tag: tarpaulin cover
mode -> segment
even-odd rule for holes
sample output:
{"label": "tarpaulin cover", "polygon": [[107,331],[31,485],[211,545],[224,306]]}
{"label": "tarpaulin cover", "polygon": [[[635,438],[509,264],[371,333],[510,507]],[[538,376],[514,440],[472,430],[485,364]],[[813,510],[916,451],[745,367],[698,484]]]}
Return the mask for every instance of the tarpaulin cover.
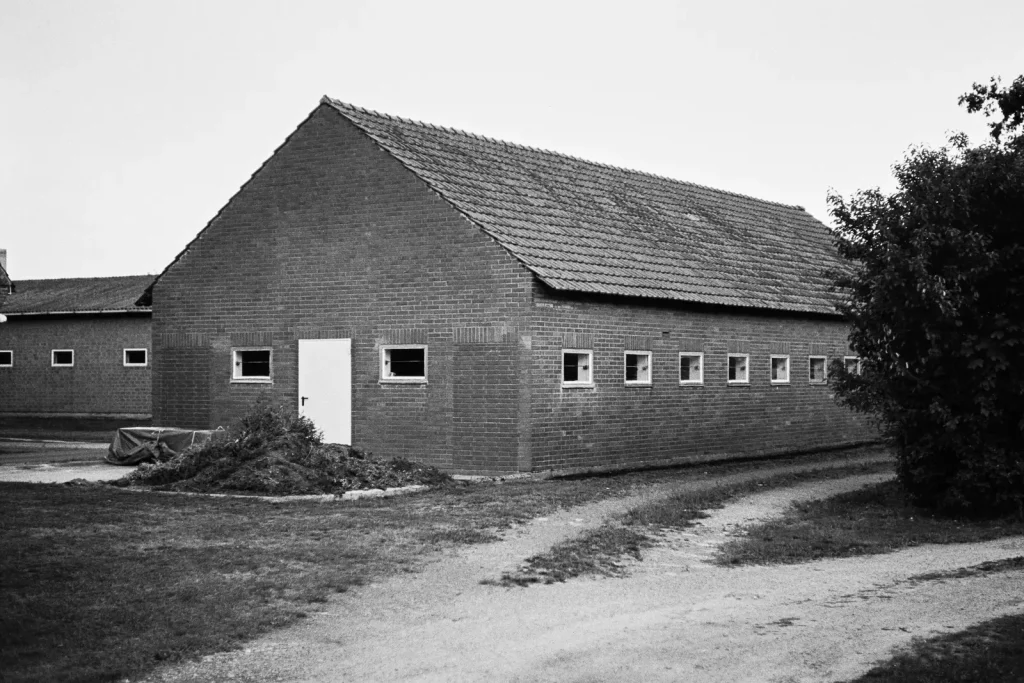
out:
{"label": "tarpaulin cover", "polygon": [[109,463],[123,465],[133,465],[147,461],[153,461],[175,455],[193,445],[201,445],[208,441],[214,432],[210,430],[189,430],[173,428],[145,427],[119,428],[114,436],[105,459]]}

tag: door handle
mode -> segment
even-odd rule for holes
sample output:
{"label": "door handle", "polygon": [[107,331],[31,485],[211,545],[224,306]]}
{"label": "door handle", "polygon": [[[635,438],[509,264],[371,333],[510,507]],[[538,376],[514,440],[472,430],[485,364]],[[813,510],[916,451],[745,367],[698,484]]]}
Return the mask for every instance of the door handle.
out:
{"label": "door handle", "polygon": [[304,407],[305,403],[308,399],[309,398],[304,396],[302,397],[301,398],[301,406]]}

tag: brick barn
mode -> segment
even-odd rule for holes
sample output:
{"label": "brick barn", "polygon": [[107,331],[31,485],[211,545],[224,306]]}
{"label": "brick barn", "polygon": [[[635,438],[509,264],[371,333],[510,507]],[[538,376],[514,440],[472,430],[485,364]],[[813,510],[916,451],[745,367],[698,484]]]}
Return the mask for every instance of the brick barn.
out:
{"label": "brick barn", "polygon": [[326,98],[155,281],[140,303],[153,305],[154,424],[198,428],[228,424],[262,394],[310,415],[331,439],[468,473],[619,468],[798,451],[863,442],[874,435],[856,416],[834,404],[826,376],[827,363],[849,355],[846,325],[835,315],[823,270],[836,263],[829,232],[801,207],[789,206],[388,116]]}
{"label": "brick barn", "polygon": [[[26,280],[0,282],[0,311],[7,319],[0,326],[0,422],[16,423],[39,419],[101,419],[128,423],[148,420],[151,415],[151,309],[137,306],[135,302],[153,280],[153,275],[118,277]],[[4,252],[0,269],[6,270],[6,256]]]}

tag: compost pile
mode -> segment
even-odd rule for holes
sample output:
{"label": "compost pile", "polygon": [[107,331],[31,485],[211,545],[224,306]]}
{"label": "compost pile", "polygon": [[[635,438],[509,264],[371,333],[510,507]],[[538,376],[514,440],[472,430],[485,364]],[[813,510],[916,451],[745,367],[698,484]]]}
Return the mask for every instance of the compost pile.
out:
{"label": "compost pile", "polygon": [[336,494],[351,490],[396,487],[418,484],[434,485],[450,482],[452,478],[436,468],[399,458],[382,460],[356,447],[322,443],[321,434],[310,420],[277,407],[258,405],[224,436],[155,463],[139,465],[138,469],[114,483],[121,486],[151,486],[157,489],[194,492],[242,492],[267,495]]}

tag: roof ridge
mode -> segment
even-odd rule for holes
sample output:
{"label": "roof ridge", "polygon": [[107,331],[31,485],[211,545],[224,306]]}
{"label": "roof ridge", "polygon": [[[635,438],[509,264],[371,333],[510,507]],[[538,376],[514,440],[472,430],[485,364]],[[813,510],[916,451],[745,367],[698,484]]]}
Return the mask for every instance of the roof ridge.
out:
{"label": "roof ridge", "polygon": [[327,104],[339,110],[350,109],[369,115],[416,126],[452,133],[505,146],[511,148],[537,152],[602,168],[633,174],[721,193],[754,201],[797,210],[806,213],[806,209],[800,205],[784,203],[730,190],[723,189],[638,169],[629,168],[585,158],[561,152],[496,138],[477,133],[385,113],[352,104],[324,95],[321,99],[321,104]]}

